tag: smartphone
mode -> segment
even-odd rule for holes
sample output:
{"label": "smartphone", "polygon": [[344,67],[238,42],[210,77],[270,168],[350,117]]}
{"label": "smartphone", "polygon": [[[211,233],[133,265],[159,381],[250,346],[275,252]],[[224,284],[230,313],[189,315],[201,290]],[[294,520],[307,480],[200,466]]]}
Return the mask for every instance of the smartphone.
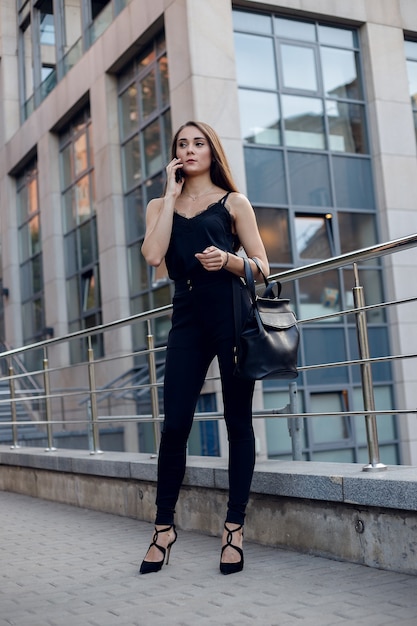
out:
{"label": "smartphone", "polygon": [[181,183],[184,177],[183,173],[182,168],[178,168],[175,173],[175,178],[177,183]]}

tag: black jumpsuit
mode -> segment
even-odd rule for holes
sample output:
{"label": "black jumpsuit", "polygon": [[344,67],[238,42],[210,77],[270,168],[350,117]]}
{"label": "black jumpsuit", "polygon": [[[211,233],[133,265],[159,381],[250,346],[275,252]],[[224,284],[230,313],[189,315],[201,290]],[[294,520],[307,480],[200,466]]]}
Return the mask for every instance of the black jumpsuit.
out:
{"label": "black jumpsuit", "polygon": [[224,407],[224,415],[229,441],[229,497],[226,521],[243,525],[255,460],[255,451],[252,415],[253,382],[233,376],[235,335],[232,281],[241,281],[225,269],[214,272],[206,271],[194,255],[211,245],[232,253],[235,241],[232,231],[232,218],[225,205],[228,193],[221,200],[208,206],[206,210],[189,219],[174,212],[171,241],[165,258],[169,275],[175,282],[172,322],[167,348],[164,388],[164,407],[165,417],[161,437],[158,464],[157,509],[156,524],[173,525],[175,508],[186,466],[186,447],[198,398],[210,364],[216,355],[219,361]]}

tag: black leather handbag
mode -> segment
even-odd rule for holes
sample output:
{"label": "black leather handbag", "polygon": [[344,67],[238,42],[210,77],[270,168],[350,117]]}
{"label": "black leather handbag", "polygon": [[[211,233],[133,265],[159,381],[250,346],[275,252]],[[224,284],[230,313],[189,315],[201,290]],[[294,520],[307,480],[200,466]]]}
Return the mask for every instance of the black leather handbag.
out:
{"label": "black leather handbag", "polygon": [[[250,298],[249,313],[246,320],[241,325],[241,303],[242,291],[238,286],[234,288],[234,306],[236,333],[235,375],[242,378],[256,380],[276,378],[289,379],[298,377],[297,360],[299,341],[299,330],[294,312],[290,308],[288,299],[280,299],[281,285],[278,281],[270,282],[263,272],[257,259],[253,259],[262,274],[266,288],[261,297],[256,295],[254,277],[249,261],[244,258],[245,276],[245,286]],[[273,292],[277,288],[277,295]]]}

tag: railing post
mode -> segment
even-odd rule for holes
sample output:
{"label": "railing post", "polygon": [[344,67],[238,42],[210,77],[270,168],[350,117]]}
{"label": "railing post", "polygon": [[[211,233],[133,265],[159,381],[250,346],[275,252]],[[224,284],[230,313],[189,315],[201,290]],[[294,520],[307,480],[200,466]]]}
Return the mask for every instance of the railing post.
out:
{"label": "railing post", "polygon": [[155,445],[156,453],[159,449],[160,439],[160,428],[158,420],[159,416],[159,404],[157,384],[156,366],[154,348],[154,337],[152,333],[151,322],[148,318],[147,323],[147,335],[148,357],[149,376],[150,382],[151,404],[153,423]]}
{"label": "railing post", "polygon": [[[368,449],[369,459],[369,463],[363,467],[363,471],[379,471],[386,470],[387,466],[380,462],[377,428],[375,410],[375,402],[374,397],[371,364],[367,362],[361,364],[362,391],[364,408],[366,412],[365,419]],[[367,328],[366,315],[365,311],[359,311],[355,313],[360,359],[370,359]],[[361,308],[365,306],[364,292],[362,287],[359,282],[359,276],[357,263],[353,264],[355,284],[353,288],[353,296],[355,308]]]}
{"label": "railing post", "polygon": [[48,357],[47,352],[47,348],[44,346],[43,371],[44,386],[45,400],[45,412],[48,442],[48,446],[44,451],[55,451],[56,449],[53,445],[53,440],[51,418],[50,390],[49,369]]}
{"label": "railing post", "polygon": [[90,454],[101,454],[102,452],[99,448],[98,414],[97,408],[96,385],[95,381],[94,358],[94,354],[91,341],[91,334],[88,337],[88,374],[89,380],[90,402],[90,408],[89,415],[91,431],[92,435],[93,449],[90,449]]}
{"label": "railing post", "polygon": [[11,449],[16,449],[20,448],[18,442],[17,419],[17,414],[15,396],[14,367],[9,363],[8,373],[9,377],[9,386],[11,405],[12,424],[12,428],[13,444],[11,445]]}
{"label": "railing post", "polygon": [[[302,417],[288,417],[288,428],[291,439],[292,447],[292,459],[298,461],[302,460]],[[295,414],[298,412],[297,392],[297,382],[293,382],[289,384],[289,395],[290,399],[289,404],[289,412]]]}

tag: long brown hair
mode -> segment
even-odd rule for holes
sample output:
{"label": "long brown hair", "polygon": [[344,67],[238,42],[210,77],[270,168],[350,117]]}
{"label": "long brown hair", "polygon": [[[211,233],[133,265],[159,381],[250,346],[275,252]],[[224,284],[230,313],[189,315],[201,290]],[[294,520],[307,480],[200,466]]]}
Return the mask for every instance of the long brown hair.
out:
{"label": "long brown hair", "polygon": [[212,182],[219,187],[231,192],[237,192],[238,190],[232,176],[229,164],[219,137],[212,127],[205,123],[193,121],[188,121],[181,126],[174,135],[171,148],[171,159],[176,158],[177,143],[179,135],[184,128],[191,126],[195,127],[204,135],[208,142],[211,150],[212,157],[212,161],[210,169],[210,174]]}

